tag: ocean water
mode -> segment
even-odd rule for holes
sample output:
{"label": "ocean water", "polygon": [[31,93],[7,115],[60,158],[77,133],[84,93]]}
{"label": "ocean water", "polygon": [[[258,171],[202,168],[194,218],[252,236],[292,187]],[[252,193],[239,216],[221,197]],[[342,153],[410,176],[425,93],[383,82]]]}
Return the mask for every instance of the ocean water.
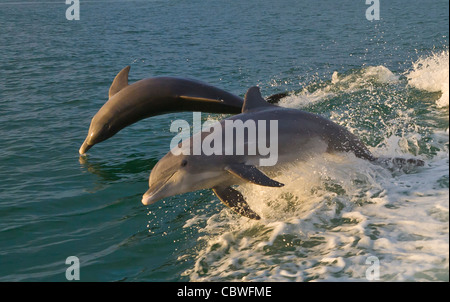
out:
{"label": "ocean water", "polygon": [[[367,21],[365,1],[213,1],[185,0],[162,1],[80,1],[80,20],[67,21],[65,1],[40,1],[0,0],[0,281],[66,281],[67,257],[76,256],[80,261],[80,281],[365,281],[375,279],[382,281],[449,281],[449,0],[428,1],[408,0],[380,1],[380,20]],[[250,86],[258,85],[265,96],[280,92],[290,92],[279,104],[320,114],[346,127],[361,138],[376,156],[419,158],[426,162],[425,167],[400,169],[381,167],[347,154],[321,156],[291,167],[276,179],[286,184],[284,188],[269,188],[245,184],[239,188],[262,220],[254,221],[233,214],[208,189],[172,197],[145,207],[139,202],[148,185],[148,176],[153,166],[168,150],[173,134],[169,130],[171,121],[179,118],[192,119],[191,113],[173,113],[140,121],[91,149],[86,157],[79,157],[78,150],[86,135],[91,118],[106,101],[109,87],[116,73],[131,64],[130,83],[151,76],[171,75],[198,79],[242,96]],[[204,115],[211,119],[221,119],[225,115]]]}

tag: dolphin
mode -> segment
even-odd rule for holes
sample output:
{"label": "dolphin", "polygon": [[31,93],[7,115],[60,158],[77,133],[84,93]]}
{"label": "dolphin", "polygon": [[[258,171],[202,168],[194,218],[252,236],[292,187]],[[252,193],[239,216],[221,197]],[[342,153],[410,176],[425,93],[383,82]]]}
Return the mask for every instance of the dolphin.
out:
{"label": "dolphin", "polygon": [[[202,153],[194,155],[193,148],[195,141],[204,141],[212,132],[211,128],[195,134],[179,144],[178,148],[186,142],[190,152],[181,153],[171,150],[154,166],[149,177],[149,188],[142,198],[142,204],[148,205],[166,197],[211,188],[218,198],[235,212],[251,219],[260,219],[259,215],[251,209],[240,192],[231,187],[248,182],[262,186],[279,187],[285,185],[270,177],[279,173],[284,166],[292,162],[306,160],[311,156],[327,152],[351,152],[357,157],[373,162],[378,160],[357,137],[343,127],[321,116],[296,109],[283,108],[269,103],[262,97],[259,87],[252,87],[247,91],[241,113],[218,122],[223,130],[227,121],[234,121],[241,120],[243,124],[248,120],[269,122],[274,120],[278,122],[278,159],[276,164],[271,166],[261,166],[261,159],[267,156],[259,152],[248,154],[249,145],[256,142],[250,140],[248,134],[242,141],[247,151],[240,155],[226,155],[225,134],[222,133],[222,152],[206,155]],[[267,138],[270,129],[266,128],[257,130],[263,134],[256,139],[264,138],[264,130]]]}
{"label": "dolphin", "polygon": [[[109,90],[109,99],[92,118],[87,136],[79,150],[80,155],[84,154],[95,145],[111,137],[124,128],[142,119],[161,114],[182,111],[198,111],[214,113],[240,113],[243,102],[243,98],[197,80],[193,80],[173,77],[157,77],[144,79],[129,85],[128,78],[130,66],[127,66],[117,74]],[[281,93],[278,98],[282,97]]]}

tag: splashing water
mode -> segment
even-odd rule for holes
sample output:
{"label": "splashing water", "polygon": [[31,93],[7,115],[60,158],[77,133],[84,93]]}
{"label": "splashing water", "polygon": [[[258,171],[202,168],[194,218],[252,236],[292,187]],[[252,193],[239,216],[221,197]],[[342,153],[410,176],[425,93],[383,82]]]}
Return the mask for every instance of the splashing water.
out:
{"label": "splashing water", "polygon": [[439,53],[435,53],[430,56],[421,58],[414,63],[411,71],[407,75],[409,85],[418,89],[433,92],[441,92],[442,94],[440,98],[436,101],[436,105],[438,108],[449,107],[449,51],[447,50]]}
{"label": "splashing water", "polygon": [[262,221],[252,221],[235,215],[225,208],[215,215],[197,215],[188,220],[184,227],[199,230],[198,249],[192,257],[193,265],[182,274],[192,281],[309,281],[313,280],[342,281],[364,281],[369,267],[367,260],[376,257],[379,261],[380,281],[448,280],[448,225],[449,219],[448,200],[449,196],[448,117],[445,113],[428,108],[416,109],[421,97],[410,91],[409,87],[429,91],[443,91],[436,101],[437,107],[445,107],[445,86],[441,78],[446,69],[442,62],[449,59],[447,52],[419,60],[407,76],[407,83],[384,66],[367,67],[342,75],[335,72],[330,81],[312,90],[305,89],[282,100],[281,105],[287,107],[316,109],[326,113],[334,121],[345,126],[365,140],[372,152],[378,156],[395,157],[418,157],[426,161],[426,166],[421,168],[413,167],[403,171],[381,167],[349,155],[326,155],[291,166],[276,179],[286,184],[284,188],[269,188],[246,184],[239,188],[252,208],[263,217]]}

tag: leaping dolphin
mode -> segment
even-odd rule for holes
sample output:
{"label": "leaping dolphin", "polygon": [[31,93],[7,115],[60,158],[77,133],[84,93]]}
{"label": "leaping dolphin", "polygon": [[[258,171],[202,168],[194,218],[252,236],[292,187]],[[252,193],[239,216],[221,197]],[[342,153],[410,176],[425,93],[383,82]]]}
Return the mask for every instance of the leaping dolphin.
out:
{"label": "leaping dolphin", "polygon": [[240,113],[244,101],[241,97],[199,81],[172,77],[157,77],[144,79],[129,85],[128,78],[130,66],[127,66],[117,74],[109,90],[109,99],[92,118],[88,134],[79,151],[80,154],[84,154],[93,146],[111,137],[125,127],[145,118],[165,113],[183,111],[197,111],[213,113]]}
{"label": "leaping dolphin", "polygon": [[[231,187],[247,182],[264,186],[279,187],[284,185],[271,178],[266,174],[280,171],[285,164],[299,160],[307,159],[309,155],[327,152],[353,152],[357,157],[372,161],[378,161],[358,138],[343,127],[321,116],[296,109],[289,109],[273,105],[264,100],[258,87],[252,87],[247,91],[241,113],[220,121],[222,129],[227,120],[235,121],[240,120],[244,123],[249,120],[268,122],[272,120],[278,121],[278,161],[276,165],[271,167],[265,167],[258,165],[258,160],[264,157],[259,153],[252,155],[224,155],[226,146],[222,143],[223,155],[195,155],[191,152],[185,155],[170,151],[152,169],[149,179],[149,189],[143,196],[142,201],[143,205],[149,205],[163,198],[207,188],[211,188],[220,200],[234,211],[251,219],[260,219],[260,216],[251,209],[240,192]],[[192,150],[195,141],[204,140],[212,131],[198,132],[189,138],[189,145]],[[250,143],[246,135],[243,142],[247,147]],[[268,129],[258,129],[267,133]],[[417,159],[415,163],[421,165]]]}

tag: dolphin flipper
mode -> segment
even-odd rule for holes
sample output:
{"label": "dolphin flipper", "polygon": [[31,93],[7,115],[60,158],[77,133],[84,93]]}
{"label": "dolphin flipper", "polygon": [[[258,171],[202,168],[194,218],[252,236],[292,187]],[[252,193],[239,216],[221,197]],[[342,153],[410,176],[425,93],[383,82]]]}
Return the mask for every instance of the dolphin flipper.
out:
{"label": "dolphin flipper", "polygon": [[181,99],[189,101],[209,102],[223,103],[223,101],[222,100],[209,98],[204,97],[192,96],[183,95],[179,97],[181,98]]}
{"label": "dolphin flipper", "polygon": [[281,187],[285,185],[272,179],[267,176],[262,172],[252,165],[238,164],[230,164],[225,167],[225,170],[235,176],[252,183],[264,186],[275,187]]}
{"label": "dolphin flipper", "polygon": [[261,218],[258,214],[253,211],[245,200],[244,196],[238,191],[230,187],[217,186],[212,188],[217,197],[227,206],[232,210],[237,213],[248,218],[258,220]]}

